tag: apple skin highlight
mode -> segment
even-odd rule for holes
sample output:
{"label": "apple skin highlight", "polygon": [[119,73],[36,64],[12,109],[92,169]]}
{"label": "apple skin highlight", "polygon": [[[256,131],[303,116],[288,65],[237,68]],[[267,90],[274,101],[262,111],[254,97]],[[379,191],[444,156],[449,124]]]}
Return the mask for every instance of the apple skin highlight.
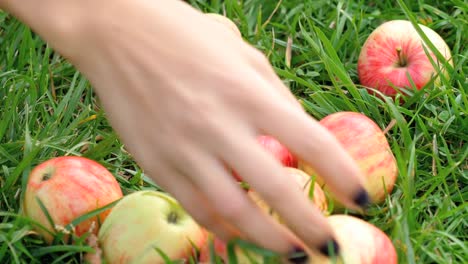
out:
{"label": "apple skin highlight", "polygon": [[[397,93],[394,87],[409,89],[413,86],[407,76],[409,74],[416,88],[419,90],[424,87],[439,70],[433,66],[423,47],[426,46],[431,58],[441,69],[443,74],[448,77],[447,71],[442,69],[443,65],[426,45],[421,37],[411,23],[411,22],[403,20],[393,20],[384,23],[375,29],[368,37],[361,50],[358,61],[357,68],[359,79],[361,84],[367,87],[370,92],[374,92],[370,88],[374,88],[386,95],[394,97]],[[450,49],[440,35],[431,29],[423,25],[419,25],[425,34],[444,57],[453,66]],[[439,76],[434,82],[439,83]]]}

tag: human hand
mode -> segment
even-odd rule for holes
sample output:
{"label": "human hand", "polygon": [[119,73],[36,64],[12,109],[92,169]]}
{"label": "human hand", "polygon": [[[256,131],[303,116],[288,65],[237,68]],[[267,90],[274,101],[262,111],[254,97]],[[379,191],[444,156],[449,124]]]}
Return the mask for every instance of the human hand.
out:
{"label": "human hand", "polygon": [[[340,146],[334,137],[303,111],[289,91],[277,76],[263,54],[215,22],[181,1],[113,1],[105,7],[99,8],[103,1],[84,1],[95,8],[87,8],[93,16],[82,18],[78,30],[71,30],[71,25],[65,25],[54,33],[38,26],[38,31],[60,52],[68,58],[92,83],[112,124],[138,163],[156,182],[175,197],[198,222],[226,241],[237,236],[250,240],[261,246],[282,253],[288,253],[300,244],[324,251],[329,242],[333,240],[333,234],[324,217],[299,190],[289,184],[286,174],[279,163],[256,143],[257,134],[268,134],[274,136],[298,156],[313,166],[327,181],[337,197],[348,207],[356,208],[356,201],[364,201],[365,193],[358,167]],[[282,217],[288,229],[279,224],[258,209],[238,185],[225,164],[236,171]]]}

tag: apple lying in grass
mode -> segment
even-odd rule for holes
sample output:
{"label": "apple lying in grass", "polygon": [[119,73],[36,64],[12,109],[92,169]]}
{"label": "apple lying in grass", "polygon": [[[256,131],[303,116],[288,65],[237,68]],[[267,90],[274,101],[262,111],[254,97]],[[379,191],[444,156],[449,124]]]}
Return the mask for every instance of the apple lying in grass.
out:
{"label": "apple lying in grass", "polygon": [[187,260],[193,255],[195,247],[202,247],[206,240],[207,234],[203,228],[199,226],[175,199],[166,193],[153,191],[139,191],[123,197],[114,207],[99,231],[98,238],[105,260],[109,263],[117,264],[122,263],[150,263],[155,264],[164,262],[161,252],[171,260],[182,259]]}
{"label": "apple lying in grass", "polygon": [[[24,203],[24,210],[25,214],[46,228],[48,232],[38,227],[36,229],[44,238],[48,243],[52,243],[53,237],[51,234],[55,232],[55,227],[64,227],[77,218],[97,209],[107,205],[121,198],[122,194],[121,188],[115,178],[105,167],[94,161],[86,158],[70,156],[59,157],[48,160],[35,167],[30,173],[26,189]],[[110,211],[110,208],[101,213],[97,216],[86,220],[74,227],[74,232],[78,237],[89,231],[97,235],[99,224],[103,222]],[[55,226],[51,225],[45,213],[41,208],[39,200],[43,203]],[[89,229],[93,226],[92,230]]]}
{"label": "apple lying in grass", "polygon": [[[375,226],[359,218],[347,215],[333,215],[327,218],[330,225],[335,235],[335,237],[340,247],[340,255],[336,264],[397,264],[397,254],[393,244],[389,237],[381,230]],[[316,252],[309,252],[310,263],[319,264],[325,264],[334,263],[332,259],[328,258],[323,255]]]}
{"label": "apple lying in grass", "polygon": [[239,29],[235,23],[232,20],[225,16],[215,13],[205,13],[205,15],[229,28],[233,33],[239,37],[241,37],[241,33]]}
{"label": "apple lying in grass", "polygon": [[[410,21],[400,20],[393,20],[384,23],[375,29],[368,37],[361,50],[357,65],[359,79],[361,84],[369,88],[374,88],[386,95],[393,96],[398,92],[393,87],[412,89],[411,80],[406,76],[409,75],[416,88],[419,90],[427,84],[435,74],[438,74],[440,70],[447,77],[447,72],[443,66],[444,61],[438,61],[431,49],[427,46]],[[423,25],[419,25],[424,33],[445,59],[453,66],[450,49],[440,35],[431,29]],[[423,47],[426,47],[429,55],[435,63],[436,67],[433,66]],[[437,77],[436,83],[440,80]]]}
{"label": "apple lying in grass", "polygon": [[[278,160],[283,166],[288,167],[297,168],[298,164],[298,159],[291,153],[287,147],[286,147],[275,138],[271,136],[267,135],[259,135],[256,140],[266,151],[274,156],[276,160]],[[234,177],[238,180],[243,180],[236,172],[233,172]]]}
{"label": "apple lying in grass", "polygon": [[[388,142],[383,132],[374,121],[362,114],[353,112],[339,112],[328,115],[319,122],[323,126],[335,136],[344,148],[358,164],[365,178],[365,188],[368,192],[373,203],[379,203],[383,201],[388,193],[392,192],[398,173],[397,164]],[[317,174],[317,180],[334,201],[334,204],[337,209],[343,208],[341,204],[336,200],[327,188],[326,182]],[[316,175],[312,167],[303,161],[299,161],[299,168],[311,175]],[[343,175],[343,180],[346,181],[346,175]]]}

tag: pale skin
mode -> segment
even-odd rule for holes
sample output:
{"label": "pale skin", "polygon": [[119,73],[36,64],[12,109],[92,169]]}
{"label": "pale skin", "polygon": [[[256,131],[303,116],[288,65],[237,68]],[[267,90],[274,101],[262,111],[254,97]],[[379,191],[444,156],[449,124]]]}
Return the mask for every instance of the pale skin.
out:
{"label": "pale skin", "polygon": [[[357,209],[356,198],[364,190],[359,169],[334,138],[301,108],[294,97],[276,74],[264,55],[220,24],[208,18],[184,2],[175,0],[99,0],[0,0],[0,7],[15,16],[29,26],[80,70],[90,81],[101,100],[111,123],[139,165],[161,186],[175,197],[198,222],[226,241],[238,237],[252,241],[260,246],[286,254],[299,244],[315,250],[333,239],[334,235],[324,217],[288,179],[280,164],[257,144],[255,138],[260,133],[273,135],[298,156],[313,166],[320,175],[329,181],[332,190],[345,205]],[[225,164],[237,171],[285,221],[286,226],[281,226],[257,208],[235,181]]]}

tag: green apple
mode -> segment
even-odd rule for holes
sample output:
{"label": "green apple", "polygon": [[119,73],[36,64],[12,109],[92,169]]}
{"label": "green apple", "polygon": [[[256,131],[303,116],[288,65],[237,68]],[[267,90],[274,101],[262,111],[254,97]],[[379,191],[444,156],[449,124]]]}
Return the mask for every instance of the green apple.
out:
{"label": "green apple", "polygon": [[161,252],[171,260],[182,259],[188,260],[193,254],[195,247],[200,247],[205,243],[207,235],[205,230],[192,218],[174,198],[164,192],[148,191],[139,191],[125,196],[115,206],[103,224],[98,235],[99,243],[106,261],[113,264],[124,263],[165,263]]}

